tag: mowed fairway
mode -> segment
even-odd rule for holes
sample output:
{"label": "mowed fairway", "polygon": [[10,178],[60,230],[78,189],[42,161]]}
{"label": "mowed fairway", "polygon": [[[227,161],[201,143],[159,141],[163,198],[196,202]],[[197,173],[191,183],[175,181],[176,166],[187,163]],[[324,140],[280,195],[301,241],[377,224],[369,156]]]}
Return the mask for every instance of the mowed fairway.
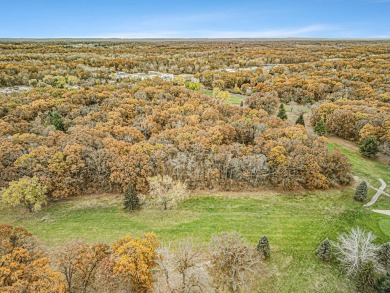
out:
{"label": "mowed fairway", "polygon": [[[83,239],[89,242],[103,241],[110,244],[119,237],[130,234],[136,236],[149,231],[155,232],[162,243],[176,242],[187,237],[196,238],[206,245],[213,234],[225,231],[237,231],[254,246],[262,235],[267,235],[271,244],[271,259],[267,261],[268,269],[267,277],[263,281],[264,292],[350,292],[353,285],[335,268],[336,262],[325,264],[316,259],[314,252],[319,243],[326,237],[336,241],[338,233],[348,231],[353,227],[360,226],[376,233],[378,243],[390,241],[390,216],[375,213],[352,200],[353,187],[335,190],[306,192],[299,194],[278,193],[273,191],[230,193],[212,193],[192,194],[190,198],[175,209],[164,211],[158,207],[147,207],[138,212],[130,213],[123,210],[121,195],[110,195],[88,196],[52,203],[37,214],[27,214],[23,209],[1,210],[0,222],[25,226],[45,244],[54,251],[69,240]],[[374,184],[377,177],[386,181],[390,180],[390,172],[388,166],[363,158],[358,154],[343,150],[350,158],[356,175]],[[371,209],[390,209],[390,197],[382,196]],[[369,195],[373,195],[375,191],[371,189]]]}

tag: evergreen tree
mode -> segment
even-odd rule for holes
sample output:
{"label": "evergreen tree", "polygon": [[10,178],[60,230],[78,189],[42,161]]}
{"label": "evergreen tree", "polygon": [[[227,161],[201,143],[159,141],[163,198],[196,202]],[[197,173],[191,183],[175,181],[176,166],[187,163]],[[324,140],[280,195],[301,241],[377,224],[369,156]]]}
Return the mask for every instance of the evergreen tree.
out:
{"label": "evergreen tree", "polygon": [[368,191],[367,185],[365,181],[362,181],[357,187],[354,196],[354,200],[361,202],[365,201],[367,197]]}
{"label": "evergreen tree", "polygon": [[372,261],[369,262],[365,263],[364,263],[360,271],[357,273],[356,278],[356,286],[357,292],[367,293],[370,292],[374,292],[375,280],[375,269],[374,265]]}
{"label": "evergreen tree", "polygon": [[240,107],[243,107],[243,101],[240,102]]}
{"label": "evergreen tree", "polygon": [[286,112],[286,111],[283,104],[281,104],[279,108],[279,113],[278,111],[277,117],[279,117],[281,119],[286,120],[288,118]]}
{"label": "evergreen tree", "polygon": [[376,157],[379,150],[379,144],[375,136],[369,136],[363,140],[359,148],[361,154],[368,157],[374,158]]}
{"label": "evergreen tree", "polygon": [[268,238],[266,236],[262,236],[257,245],[257,249],[258,251],[264,259],[266,259],[270,257],[270,247]]}
{"label": "evergreen tree", "polygon": [[314,132],[318,135],[320,136],[324,136],[326,133],[325,123],[324,122],[322,118],[321,120],[316,123],[314,128]]}
{"label": "evergreen tree", "polygon": [[131,183],[129,183],[127,187],[127,189],[124,195],[124,205],[125,209],[130,210],[136,210],[140,209],[141,205],[140,204],[140,200],[138,196],[138,192],[135,189]]}
{"label": "evergreen tree", "polygon": [[299,124],[305,126],[304,117],[303,118],[303,113],[301,114],[300,115],[296,121],[295,125],[296,123],[296,125]]}
{"label": "evergreen tree", "polygon": [[377,259],[378,257],[378,262],[389,275],[390,273],[390,242],[388,242],[383,244],[382,244],[379,249]]}
{"label": "evergreen tree", "polygon": [[323,240],[316,251],[316,254],[319,259],[323,261],[329,261],[331,258],[332,253],[332,249],[331,242],[327,239]]}
{"label": "evergreen tree", "polygon": [[390,274],[386,274],[388,275],[383,275],[378,278],[374,287],[375,288],[375,292],[380,293],[389,293],[390,291]]}

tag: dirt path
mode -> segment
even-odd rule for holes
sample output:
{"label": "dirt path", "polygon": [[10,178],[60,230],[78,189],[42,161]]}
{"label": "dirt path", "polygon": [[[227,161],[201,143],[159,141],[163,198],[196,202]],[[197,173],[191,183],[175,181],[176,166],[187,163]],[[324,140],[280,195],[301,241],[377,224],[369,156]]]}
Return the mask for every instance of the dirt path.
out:
{"label": "dirt path", "polygon": [[387,185],[386,184],[382,179],[379,179],[380,183],[381,181],[381,187],[379,189],[378,188],[376,193],[373,197],[368,203],[364,205],[364,207],[368,207],[372,205],[376,202],[379,197],[383,192]]}

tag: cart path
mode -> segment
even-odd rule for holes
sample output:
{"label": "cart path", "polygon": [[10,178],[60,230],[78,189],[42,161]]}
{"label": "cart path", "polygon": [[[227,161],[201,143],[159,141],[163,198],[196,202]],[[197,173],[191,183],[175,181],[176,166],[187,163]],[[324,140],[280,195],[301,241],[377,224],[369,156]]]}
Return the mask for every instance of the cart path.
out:
{"label": "cart path", "polygon": [[368,203],[363,206],[368,207],[372,205],[376,202],[379,197],[383,192],[387,185],[386,184],[382,179],[377,179],[381,182],[381,187],[379,189],[378,188],[376,193],[373,197]]}
{"label": "cart path", "polygon": [[374,210],[372,211],[378,213],[388,215],[390,216],[390,210]]}

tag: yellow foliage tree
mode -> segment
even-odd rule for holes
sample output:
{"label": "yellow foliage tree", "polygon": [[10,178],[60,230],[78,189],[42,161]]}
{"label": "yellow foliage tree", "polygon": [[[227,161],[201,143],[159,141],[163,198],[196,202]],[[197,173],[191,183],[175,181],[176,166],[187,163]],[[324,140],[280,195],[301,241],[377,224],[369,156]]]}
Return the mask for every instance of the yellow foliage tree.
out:
{"label": "yellow foliage tree", "polygon": [[41,209],[42,205],[46,205],[47,201],[46,192],[47,188],[43,185],[41,185],[36,177],[31,178],[25,177],[17,181],[13,181],[10,183],[8,188],[4,189],[0,192],[0,196],[2,205],[9,207],[13,207],[21,204],[25,206],[30,212],[37,211]]}
{"label": "yellow foliage tree", "polygon": [[120,239],[115,242],[112,247],[112,252],[116,258],[114,266],[114,273],[120,276],[124,279],[129,282],[132,288],[136,292],[151,292],[153,288],[153,280],[152,269],[155,268],[160,257],[156,250],[159,245],[157,238],[157,236],[153,233],[142,234],[142,238],[134,238],[131,236],[127,236]]}

